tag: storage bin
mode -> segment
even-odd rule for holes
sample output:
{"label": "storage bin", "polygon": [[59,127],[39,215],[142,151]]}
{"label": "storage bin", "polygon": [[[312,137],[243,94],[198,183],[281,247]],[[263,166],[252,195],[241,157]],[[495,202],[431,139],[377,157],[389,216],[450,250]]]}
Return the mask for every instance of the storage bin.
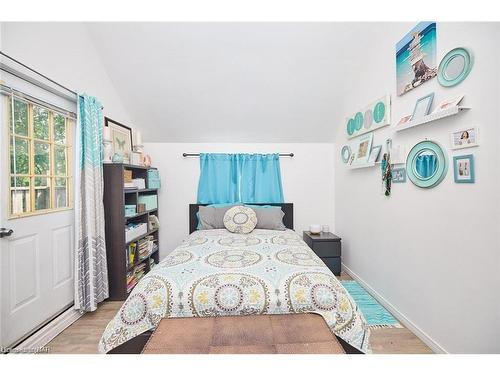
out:
{"label": "storage bin", "polygon": [[157,195],[139,195],[138,198],[138,203],[143,204],[145,204],[146,210],[150,210],[157,209]]}
{"label": "storage bin", "polygon": [[159,189],[161,185],[159,173],[160,172],[156,169],[149,169],[147,173],[147,184],[149,189]]}
{"label": "storage bin", "polygon": [[125,216],[134,216],[136,213],[136,205],[126,205],[124,206],[125,212]]}
{"label": "storage bin", "polygon": [[125,242],[129,242],[133,240],[138,237],[147,233],[147,227],[148,227],[147,223],[141,223],[131,228],[126,228],[125,233]]}

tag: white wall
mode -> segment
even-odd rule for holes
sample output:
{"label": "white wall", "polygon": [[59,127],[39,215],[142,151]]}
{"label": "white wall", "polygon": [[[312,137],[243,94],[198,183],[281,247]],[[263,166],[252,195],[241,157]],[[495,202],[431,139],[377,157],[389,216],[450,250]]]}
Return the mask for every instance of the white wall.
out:
{"label": "white wall", "polygon": [[[442,88],[436,78],[401,97],[395,96],[395,44],[414,24],[385,24],[367,25],[367,34],[372,41],[364,46],[363,54],[371,57],[364,69],[349,72],[351,90],[347,94],[338,114],[337,147],[347,142],[343,118],[383,94],[391,92],[393,100],[393,124],[402,116],[412,112],[415,100],[431,92],[435,92],[435,103],[462,93],[466,95],[463,104],[472,108],[469,112],[396,134],[392,127],[374,132],[374,144],[383,144],[386,138],[392,137],[395,145],[401,144],[409,147],[426,138],[439,142],[446,150],[450,160],[456,155],[473,153],[475,157],[476,184],[455,184],[453,180],[453,167],[450,163],[446,179],[434,189],[419,189],[409,181],[405,184],[393,184],[392,196],[387,198],[381,194],[380,168],[347,170],[335,153],[335,213],[336,231],[343,239],[343,260],[346,265],[412,322],[438,346],[447,351],[455,353],[500,352],[499,265],[499,155],[498,151],[499,129],[499,24],[437,23],[437,53],[438,61],[452,48],[460,46],[470,47],[475,56],[474,68],[468,78],[455,88]],[[471,125],[480,126],[481,147],[450,152],[449,132]]]}
{"label": "white wall", "polygon": [[37,70],[52,79],[77,92],[83,92],[98,98],[104,106],[104,114],[120,122],[127,124],[131,123],[130,117],[120,98],[110,80],[99,55],[93,44],[86,27],[81,23],[14,23],[2,22],[1,26],[1,48],[3,52],[15,58],[25,64]]}
{"label": "white wall", "polygon": [[162,258],[173,250],[188,235],[188,204],[196,203],[199,174],[199,158],[182,158],[182,152],[240,152],[257,153],[292,152],[296,155],[292,158],[285,157],[280,158],[280,163],[285,201],[294,203],[294,222],[295,230],[300,233],[312,223],[328,224],[334,230],[334,180],[333,163],[335,151],[333,144],[322,143],[318,144],[296,143],[274,144],[240,144],[166,143],[147,143],[144,150],[152,156],[153,164],[160,169],[162,188],[159,195],[160,220],[162,227],[160,232],[161,254]]}

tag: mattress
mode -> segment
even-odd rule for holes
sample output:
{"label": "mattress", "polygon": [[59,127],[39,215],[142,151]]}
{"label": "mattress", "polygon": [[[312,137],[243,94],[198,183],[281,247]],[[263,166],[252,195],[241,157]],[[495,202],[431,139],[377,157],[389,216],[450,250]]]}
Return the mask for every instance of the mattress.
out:
{"label": "mattress", "polygon": [[369,351],[369,332],[361,312],[341,284],[324,264],[295,232],[290,230],[280,231],[257,229],[248,234],[233,234],[224,229],[196,231],[145,276],[140,281],[105,330],[99,343],[99,352],[105,353],[142,333],[155,328],[163,317],[201,317],[264,314],[289,314],[310,312],[320,314],[325,320],[332,332],[363,352]]}

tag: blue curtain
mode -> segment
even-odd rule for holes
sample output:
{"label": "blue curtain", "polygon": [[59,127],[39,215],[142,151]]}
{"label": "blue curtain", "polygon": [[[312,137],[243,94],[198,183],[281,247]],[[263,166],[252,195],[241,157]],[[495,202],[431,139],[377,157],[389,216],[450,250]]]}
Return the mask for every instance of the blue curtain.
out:
{"label": "blue curtain", "polygon": [[437,159],[435,155],[419,155],[416,159],[416,165],[415,163],[416,170],[421,177],[423,178],[427,178],[433,175],[435,170],[437,166]]}
{"label": "blue curtain", "polygon": [[75,279],[75,308],[82,311],[92,311],[97,308],[97,304],[108,297],[108,280],[105,239],[105,225],[103,201],[103,144],[102,140],[103,132],[103,121],[102,106],[96,98],[85,95],[78,95],[77,124],[77,144],[79,159],[79,168],[76,168],[75,185],[75,216],[76,244]]}
{"label": "blue curtain", "polygon": [[239,159],[238,155],[232,154],[212,154],[200,153],[200,176],[198,190],[198,203],[230,203],[239,202]]}
{"label": "blue curtain", "polygon": [[247,203],[280,203],[284,202],[279,159],[279,154],[202,154],[200,156],[200,177],[198,189],[198,203],[207,203],[211,204],[240,202]]}
{"label": "blue curtain", "polygon": [[241,158],[241,178],[240,183],[241,201],[247,203],[283,203],[284,201],[281,177],[279,155],[277,154],[244,154],[240,156]]}

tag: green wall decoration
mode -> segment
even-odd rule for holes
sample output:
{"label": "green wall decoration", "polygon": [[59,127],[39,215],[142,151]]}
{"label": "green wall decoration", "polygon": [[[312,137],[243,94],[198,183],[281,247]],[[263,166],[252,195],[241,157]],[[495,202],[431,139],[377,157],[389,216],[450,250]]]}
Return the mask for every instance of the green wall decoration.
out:
{"label": "green wall decoration", "polygon": [[390,106],[391,102],[389,93],[386,95],[378,99],[356,112],[351,116],[346,119],[346,131],[349,138],[353,138],[385,126],[390,125]]}

